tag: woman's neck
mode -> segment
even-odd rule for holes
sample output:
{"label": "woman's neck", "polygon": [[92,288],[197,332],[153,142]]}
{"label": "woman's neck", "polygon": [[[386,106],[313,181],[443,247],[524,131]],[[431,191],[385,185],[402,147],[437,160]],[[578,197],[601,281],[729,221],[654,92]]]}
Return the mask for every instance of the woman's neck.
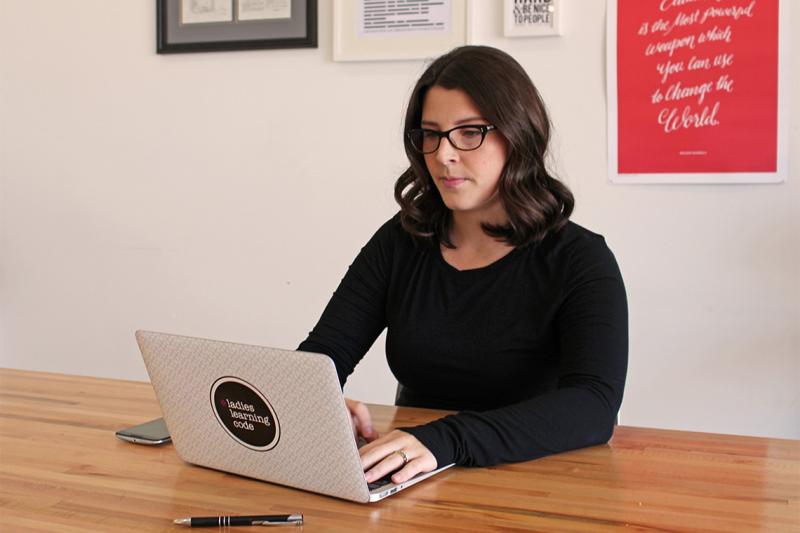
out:
{"label": "woman's neck", "polygon": [[481,223],[487,223],[495,225],[503,224],[507,221],[507,217],[487,217],[485,213],[478,213],[452,212],[451,241],[456,248],[441,247],[441,253],[444,260],[459,271],[467,270],[485,267],[492,264],[511,252],[514,246],[484,233]]}
{"label": "woman's neck", "polygon": [[486,234],[482,226],[485,223],[495,225],[502,225],[508,222],[508,218],[503,209],[500,209],[493,213],[461,211],[452,212],[451,241],[457,247],[466,247],[474,250],[478,250],[488,248],[495,248],[499,242],[496,238]]}

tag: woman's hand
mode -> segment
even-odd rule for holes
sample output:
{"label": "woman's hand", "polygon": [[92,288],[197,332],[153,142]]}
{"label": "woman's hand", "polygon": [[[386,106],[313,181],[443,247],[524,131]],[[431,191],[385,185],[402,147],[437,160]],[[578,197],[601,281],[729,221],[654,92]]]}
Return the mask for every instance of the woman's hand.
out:
{"label": "woman's hand", "polygon": [[383,477],[391,472],[398,470],[390,477],[394,483],[402,483],[420,473],[429,472],[437,468],[437,462],[433,454],[418,440],[411,434],[399,430],[395,430],[362,447],[359,451],[367,482],[372,482]]}
{"label": "woman's hand", "polygon": [[370,414],[366,405],[353,399],[345,398],[345,402],[348,410],[351,416],[352,427],[354,436],[357,442],[360,436],[368,442],[373,441],[379,437],[378,433],[374,431]]}

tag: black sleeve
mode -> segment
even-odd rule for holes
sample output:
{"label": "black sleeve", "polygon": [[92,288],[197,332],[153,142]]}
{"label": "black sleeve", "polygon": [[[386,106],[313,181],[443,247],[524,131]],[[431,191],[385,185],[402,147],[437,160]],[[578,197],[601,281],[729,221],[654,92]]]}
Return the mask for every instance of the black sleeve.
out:
{"label": "black sleeve", "polygon": [[307,339],[299,345],[298,350],[326,354],[334,361],[341,386],[386,326],[385,306],[388,282],[392,263],[393,241],[398,222],[396,217],[383,225],[362,249],[348,270]]}
{"label": "black sleeve", "polygon": [[568,259],[564,295],[556,313],[555,326],[560,352],[558,385],[556,389],[515,404],[484,412],[464,411],[421,426],[403,429],[415,436],[432,451],[440,467],[452,463],[469,466],[487,466],[493,464],[528,460],[555,453],[607,442],[612,435],[616,416],[621,403],[627,369],[628,335],[627,301],[623,282],[614,257],[601,238],[597,237],[573,252]]}

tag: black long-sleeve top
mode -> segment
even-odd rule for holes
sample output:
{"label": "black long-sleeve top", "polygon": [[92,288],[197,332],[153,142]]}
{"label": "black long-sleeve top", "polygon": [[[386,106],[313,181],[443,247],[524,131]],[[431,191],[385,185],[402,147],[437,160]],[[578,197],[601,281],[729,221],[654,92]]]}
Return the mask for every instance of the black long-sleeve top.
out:
{"label": "black long-sleeve top", "polygon": [[418,246],[402,228],[396,215],[382,226],[356,257],[308,338],[298,346],[300,350],[326,354],[333,359],[342,385],[382,330],[387,327],[386,354],[391,369],[401,386],[397,404],[460,411],[425,425],[402,429],[414,435],[432,452],[440,466],[452,463],[474,466],[525,460],[609,441],[621,402],[626,375],[628,342],[626,294],[618,266],[603,238],[573,223],[537,243],[515,249],[489,266],[460,272],[444,260],[438,247]]}

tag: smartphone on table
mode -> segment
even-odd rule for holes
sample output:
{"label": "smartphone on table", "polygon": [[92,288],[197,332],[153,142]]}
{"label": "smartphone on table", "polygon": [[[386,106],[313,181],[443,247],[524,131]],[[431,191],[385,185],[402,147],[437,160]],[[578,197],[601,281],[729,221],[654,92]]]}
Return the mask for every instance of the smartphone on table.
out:
{"label": "smartphone on table", "polygon": [[168,430],[163,418],[159,418],[131,427],[119,430],[115,433],[117,437],[125,441],[138,444],[153,445],[158,445],[170,442],[171,438]]}

